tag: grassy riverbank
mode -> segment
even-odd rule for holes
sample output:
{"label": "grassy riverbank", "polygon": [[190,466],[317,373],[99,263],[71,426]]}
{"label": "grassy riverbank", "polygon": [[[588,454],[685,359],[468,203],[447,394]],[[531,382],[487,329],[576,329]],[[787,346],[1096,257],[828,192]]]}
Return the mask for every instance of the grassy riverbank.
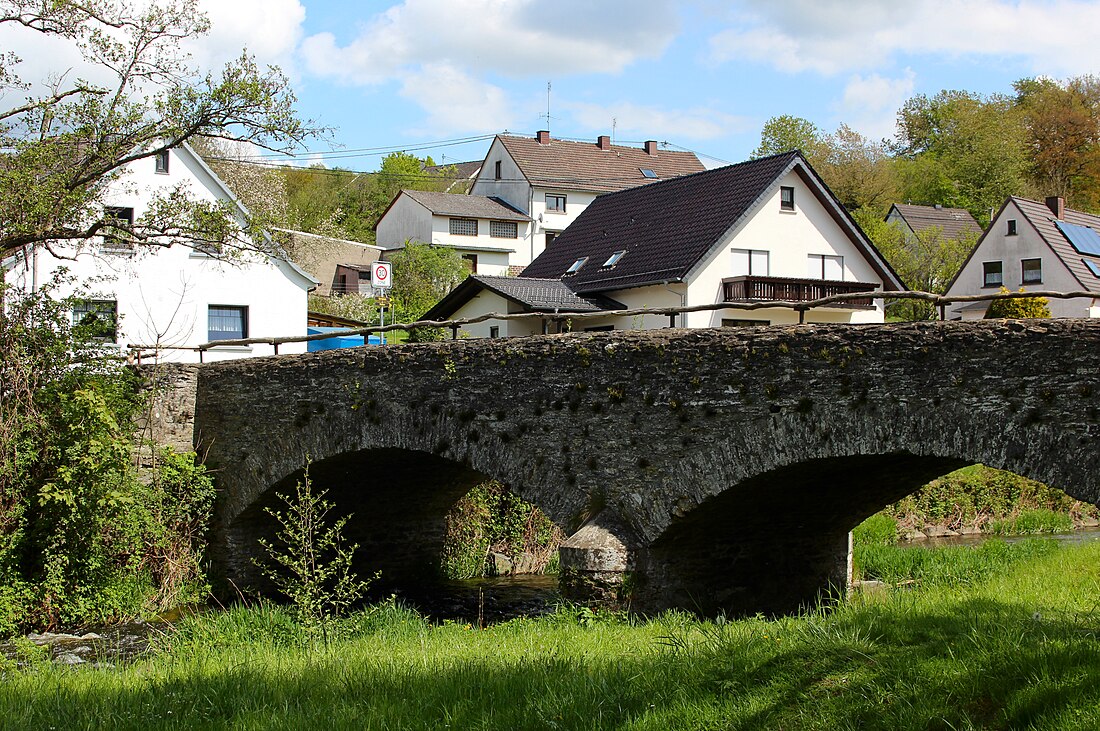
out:
{"label": "grassy riverbank", "polygon": [[1100,724],[1100,543],[1061,549],[1041,542],[1003,547],[976,570],[949,572],[880,594],[858,595],[837,611],[784,619],[701,623],[677,614],[642,623],[570,609],[542,619],[514,621],[479,631],[463,625],[432,626],[399,607],[382,607],[354,616],[328,650],[310,644],[282,611],[269,609],[238,610],[192,620],[164,640],[165,651],[126,668],[70,671],[43,664],[24,671],[5,670],[0,690],[0,726],[7,728],[95,728],[602,729],[815,729],[878,728],[1096,729]]}

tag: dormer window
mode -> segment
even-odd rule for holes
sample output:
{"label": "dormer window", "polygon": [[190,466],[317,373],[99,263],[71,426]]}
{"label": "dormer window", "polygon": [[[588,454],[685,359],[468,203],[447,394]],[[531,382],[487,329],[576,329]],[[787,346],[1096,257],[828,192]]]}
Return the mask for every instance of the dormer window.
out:
{"label": "dormer window", "polygon": [[169,172],[169,153],[167,150],[163,150],[155,154],[155,172],[158,174],[163,174],[167,175]]}
{"label": "dormer window", "polygon": [[794,196],[794,188],[790,186],[781,186],[780,191],[781,210],[786,211],[795,211]]}
{"label": "dormer window", "polygon": [[587,261],[589,257],[581,257],[574,262],[569,268],[565,274],[571,274],[575,273],[581,269]]}
{"label": "dormer window", "polygon": [[652,179],[657,179],[658,175],[651,169],[645,168],[640,168],[640,171],[645,178]]}
{"label": "dormer window", "polygon": [[611,267],[617,264],[625,254],[627,252],[624,250],[620,250],[613,253],[605,262],[603,266],[606,267]]}

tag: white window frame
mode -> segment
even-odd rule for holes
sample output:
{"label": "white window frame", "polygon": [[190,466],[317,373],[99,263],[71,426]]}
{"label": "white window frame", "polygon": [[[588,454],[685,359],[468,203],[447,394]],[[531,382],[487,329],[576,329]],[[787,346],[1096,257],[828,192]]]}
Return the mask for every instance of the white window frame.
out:
{"label": "white window frame", "polygon": [[[844,281],[844,259],[843,255],[831,254],[810,254],[808,257],[808,263],[807,276],[811,279],[818,279],[830,281]],[[830,263],[836,265],[839,269],[839,276],[834,279],[827,276]]]}
{"label": "white window frame", "polygon": [[[770,252],[765,250],[739,249],[731,249],[733,276],[770,276]],[[744,268],[743,272],[738,269]],[[743,263],[743,267],[739,266]]]}
{"label": "white window frame", "polygon": [[[1004,272],[1003,261],[982,261],[983,273],[983,287],[1000,287],[1004,286]],[[996,274],[996,281],[991,280],[991,274]],[[996,272],[991,270],[991,265],[996,265]]]}
{"label": "white window frame", "polygon": [[518,223],[514,221],[508,221],[490,220],[490,236],[494,238],[505,238],[514,239],[518,238]]}
{"label": "white window frame", "polygon": [[[249,337],[249,307],[245,305],[208,304],[207,338],[209,342],[215,342],[219,340],[226,340],[245,339]],[[214,310],[233,311],[239,314],[241,327],[239,331],[232,331],[233,335],[220,336],[215,336],[215,333],[232,332],[227,330],[215,330],[211,328],[211,316],[214,315]],[[243,333],[238,337],[237,332]]]}
{"label": "white window frame", "polygon": [[[449,217],[449,234],[453,236],[470,236],[477,237],[479,230],[478,220],[474,218],[462,217]],[[465,229],[471,222],[473,225],[473,231],[472,233]]]}

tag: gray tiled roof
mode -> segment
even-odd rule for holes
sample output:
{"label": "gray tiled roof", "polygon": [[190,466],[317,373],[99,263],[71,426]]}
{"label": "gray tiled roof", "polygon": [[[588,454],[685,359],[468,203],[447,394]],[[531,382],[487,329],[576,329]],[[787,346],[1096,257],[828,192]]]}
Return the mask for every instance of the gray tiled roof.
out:
{"label": "gray tiled roof", "polygon": [[947,238],[957,238],[962,234],[973,234],[977,236],[981,235],[982,229],[967,209],[905,204],[893,204],[895,208],[913,232],[918,235],[932,228],[939,228]]}
{"label": "gray tiled roof", "polygon": [[526,222],[532,220],[529,216],[498,198],[493,197],[412,190],[404,190],[400,193],[408,196],[422,205],[434,214],[501,220]]}
{"label": "gray tiled roof", "polygon": [[534,312],[592,312],[625,309],[621,303],[600,295],[578,295],[559,279],[542,279],[526,277],[515,277],[471,275],[420,319],[446,319],[482,290],[489,290]]}
{"label": "gray tiled roof", "polygon": [[[617,191],[700,171],[705,169],[694,153],[660,150],[654,155],[650,155],[642,148],[610,144],[609,149],[600,149],[594,142],[580,142],[552,139],[547,143],[540,143],[534,138],[501,135],[497,137],[517,164],[529,183],[540,187],[601,192]],[[641,169],[650,169],[657,175],[656,179],[645,177]]]}
{"label": "gray tiled roof", "polygon": [[[1084,257],[1100,262],[1100,257],[1086,257],[1077,251],[1055,224],[1056,219],[1050,208],[1044,203],[1017,197],[1010,198],[1085,289],[1091,291],[1100,290],[1100,280],[1092,274],[1084,263]],[[1090,214],[1066,208],[1062,220],[1067,223],[1089,227],[1100,233],[1100,216]]]}

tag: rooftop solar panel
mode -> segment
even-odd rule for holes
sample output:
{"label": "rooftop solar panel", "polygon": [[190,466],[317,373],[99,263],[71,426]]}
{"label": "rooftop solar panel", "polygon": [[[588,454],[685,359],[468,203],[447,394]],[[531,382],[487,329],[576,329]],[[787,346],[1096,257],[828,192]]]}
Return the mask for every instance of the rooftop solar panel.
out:
{"label": "rooftop solar panel", "polygon": [[1087,266],[1094,276],[1100,278],[1100,266],[1097,262],[1085,259],[1083,262]]}
{"label": "rooftop solar panel", "polygon": [[1078,252],[1087,255],[1100,256],[1100,233],[1088,227],[1067,223],[1063,221],[1056,221],[1056,225]]}

